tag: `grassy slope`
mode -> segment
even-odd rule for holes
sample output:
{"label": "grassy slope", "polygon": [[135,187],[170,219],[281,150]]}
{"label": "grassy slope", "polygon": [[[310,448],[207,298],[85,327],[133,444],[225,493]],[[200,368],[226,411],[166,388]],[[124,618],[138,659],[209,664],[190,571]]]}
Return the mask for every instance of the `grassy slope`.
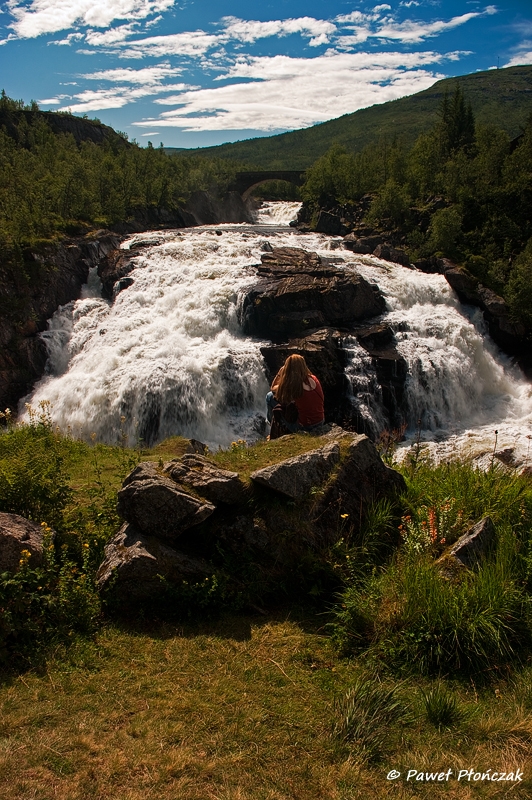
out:
{"label": "grassy slope", "polygon": [[[386,730],[384,750],[375,763],[365,761],[355,745],[346,745],[331,736],[336,715],[335,702],[362,672],[362,663],[337,659],[327,640],[308,620],[262,619],[241,616],[193,627],[152,626],[130,631],[113,627],[101,632],[94,643],[81,643],[66,657],[50,660],[45,671],[27,673],[0,686],[0,787],[3,800],[97,800],[343,800],[392,798],[429,800],[440,795],[450,799],[529,797],[532,790],[530,668],[521,676],[518,686],[499,681],[497,690],[457,684],[450,690],[467,716],[442,731],[427,721],[420,690],[431,685],[426,680],[403,683],[400,696],[408,709]],[[525,771],[522,784],[456,781],[458,769]],[[437,789],[431,784],[405,782],[405,772],[413,768],[430,771],[454,770],[452,780]],[[386,781],[386,775],[392,767],[404,774],[400,781]]]}
{"label": "grassy slope", "polygon": [[478,123],[492,123],[505,129],[512,137],[517,135],[532,110],[532,66],[521,66],[499,70],[491,70],[439,81],[430,88],[414,95],[358,111],[309,128],[269,137],[253,139],[207,148],[185,151],[188,155],[193,153],[247,162],[263,169],[303,169],[309,166],[336,141],[352,151],[357,151],[383,136],[398,137],[411,144],[418,135],[433,125],[445,88],[451,93],[458,82],[471,104]]}

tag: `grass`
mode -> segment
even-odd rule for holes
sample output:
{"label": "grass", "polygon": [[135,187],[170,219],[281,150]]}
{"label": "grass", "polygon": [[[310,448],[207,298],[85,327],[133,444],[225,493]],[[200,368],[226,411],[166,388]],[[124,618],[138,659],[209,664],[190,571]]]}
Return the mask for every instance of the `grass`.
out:
{"label": "grass", "polygon": [[[347,534],[330,553],[328,567],[345,586],[340,599],[327,609],[325,590],[282,603],[283,586],[277,586],[278,599],[260,616],[222,612],[208,621],[202,611],[192,622],[172,623],[141,612],[121,623],[100,617],[95,633],[90,579],[104,543],[120,524],[115,508],[116,492],[124,476],[138,460],[165,461],[183,454],[188,441],[177,437],[148,450],[75,442],[37,424],[0,436],[0,467],[9,478],[2,502],[31,502],[36,519],[48,506],[58,519],[59,561],[48,573],[45,598],[40,573],[29,573],[8,597],[10,613],[17,624],[25,618],[25,601],[37,603],[33,622],[46,632],[55,618],[61,621],[61,636],[48,636],[39,660],[23,659],[0,678],[0,795],[7,800],[258,800],[352,800],[356,798],[432,798],[440,791],[453,800],[500,797],[528,798],[532,793],[532,664],[529,645],[530,629],[532,490],[530,479],[492,470],[482,474],[460,463],[435,467],[420,460],[403,466],[408,488],[397,509],[385,501],[371,509],[355,542]],[[451,541],[486,512],[495,519],[498,547],[479,568],[456,582],[445,579],[433,565],[443,538]],[[219,466],[239,472],[247,481],[253,470],[325,444],[323,437],[293,436],[247,448],[242,441],[211,456]],[[525,773],[521,783],[457,782],[459,769]],[[268,508],[296,539],[300,532],[297,507],[280,501]],[[437,790],[431,782],[406,780],[407,771],[453,773]],[[409,525],[430,532],[411,549],[397,527]],[[30,457],[39,490],[24,497],[25,465]],[[292,587],[314,567],[310,558],[290,574]],[[55,482],[44,467],[51,452],[58,471]],[[17,654],[17,625],[6,640]],[[385,778],[392,768],[403,774],[396,782]],[[89,634],[81,635],[83,619],[90,618]],[[69,490],[59,494],[60,507],[54,505],[58,486]],[[56,616],[45,617],[47,601]],[[20,462],[15,471],[10,446]],[[18,628],[31,641],[32,629]]]}
{"label": "grass", "polygon": [[222,469],[238,472],[244,481],[248,481],[251,473],[256,470],[261,469],[291,457],[322,447],[330,441],[326,436],[315,436],[308,434],[292,434],[272,441],[260,440],[251,447],[247,447],[245,442],[241,441],[233,443],[230,449],[209,455]]}
{"label": "grass", "polygon": [[[146,800],[317,800],[352,800],[356,798],[433,798],[439,790],[449,798],[529,797],[532,790],[531,712],[515,701],[523,687],[500,682],[498,691],[457,684],[453,690],[463,703],[474,707],[476,715],[451,730],[438,731],[424,716],[416,681],[406,682],[391,691],[414,711],[405,716],[390,698],[390,678],[382,686],[370,683],[364,663],[337,658],[328,638],[316,629],[314,620],[266,619],[238,616],[191,628],[149,624],[128,630],[111,626],[102,630],[94,642],[80,641],[66,653],[58,652],[41,671],[31,671],[7,679],[0,689],[0,787],[3,800]],[[409,768],[427,771],[470,768],[525,772],[522,784],[460,784],[454,779],[444,787],[407,783],[404,776]],[[338,702],[345,697],[356,697],[355,711],[369,723],[386,718],[385,747],[372,762],[356,736],[338,737]],[[385,775],[393,768],[404,774],[400,781],[387,781]],[[530,668],[521,679],[530,681]],[[364,736],[372,733],[360,725]]]}

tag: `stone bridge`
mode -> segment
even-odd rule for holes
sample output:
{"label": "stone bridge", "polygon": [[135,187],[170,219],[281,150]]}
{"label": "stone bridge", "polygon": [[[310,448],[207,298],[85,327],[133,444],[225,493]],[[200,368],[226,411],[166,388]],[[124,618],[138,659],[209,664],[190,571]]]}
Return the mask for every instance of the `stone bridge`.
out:
{"label": "stone bridge", "polygon": [[247,171],[237,173],[233,182],[229,187],[229,191],[237,191],[245,201],[254,188],[263,183],[273,180],[280,180],[289,182],[297,186],[301,186],[305,180],[305,175],[304,171],[298,171],[276,170],[274,171]]}

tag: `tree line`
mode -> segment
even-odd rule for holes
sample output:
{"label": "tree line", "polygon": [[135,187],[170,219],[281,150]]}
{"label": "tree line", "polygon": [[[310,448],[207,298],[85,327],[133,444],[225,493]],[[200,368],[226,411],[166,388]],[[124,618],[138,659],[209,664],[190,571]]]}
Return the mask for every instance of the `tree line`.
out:
{"label": "tree line", "polygon": [[224,194],[239,166],[235,163],[212,158],[168,156],[162,148],[140,147],[134,142],[128,143],[122,135],[111,136],[100,144],[89,141],[76,142],[72,134],[55,134],[35,102],[28,105],[8,98],[3,91],[0,97],[0,112],[6,124],[0,127],[0,246],[4,252],[15,254],[40,242],[98,227],[108,227],[134,216],[136,210],[156,207],[174,210],[181,209],[193,191],[201,189],[216,194]]}
{"label": "tree line", "polygon": [[440,106],[437,123],[432,130],[419,136],[412,148],[406,148],[400,141],[385,137],[354,154],[335,144],[307,172],[307,179],[301,193],[308,206],[317,214],[318,210],[341,205],[347,217],[364,196],[371,195],[371,204],[365,220],[368,225],[400,234],[406,238],[406,245],[412,260],[438,255],[448,257],[467,267],[478,279],[504,297],[509,304],[514,318],[532,326],[532,117],[528,121],[520,136],[511,140],[505,131],[495,126],[476,125],[471,108],[458,86],[454,93],[445,95]]}

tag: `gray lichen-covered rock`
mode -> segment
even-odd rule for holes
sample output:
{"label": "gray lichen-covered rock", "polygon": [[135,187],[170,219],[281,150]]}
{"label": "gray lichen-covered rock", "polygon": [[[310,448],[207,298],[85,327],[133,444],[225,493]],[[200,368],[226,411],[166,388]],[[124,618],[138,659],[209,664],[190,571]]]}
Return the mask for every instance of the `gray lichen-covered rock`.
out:
{"label": "gray lichen-covered rock", "polygon": [[337,442],[332,442],[321,448],[307,452],[254,472],[250,476],[253,481],[276,491],[295,500],[303,499],[310,492],[311,488],[322,484],[327,478],[340,459],[340,448]]}
{"label": "gray lichen-covered rock", "polygon": [[177,551],[153,537],[145,536],[132,525],[126,522],[105,548],[105,558],[97,572],[97,583],[101,593],[111,593],[114,598],[125,601],[147,599],[155,597],[160,593],[162,586],[161,578],[174,586],[184,581],[193,582],[201,581],[213,573],[213,568],[207,561],[190,557]]}
{"label": "gray lichen-covered rock", "polygon": [[43,559],[43,529],[40,525],[15,514],[5,513],[0,513],[0,573],[7,571],[14,572],[18,570],[23,549],[30,553],[29,563],[31,567],[41,566]]}
{"label": "gray lichen-covered rock", "polygon": [[485,517],[473,526],[451,546],[445,554],[439,559],[439,563],[446,568],[450,566],[450,562],[454,561],[458,567],[466,567],[470,569],[478,566],[495,545],[496,539],[496,531],[493,523],[490,517]]}
{"label": "gray lichen-covered rock", "polygon": [[164,539],[174,539],[187,529],[202,522],[214,512],[214,506],[185,492],[174,481],[158,472],[155,463],[145,462],[138,465],[125,480],[121,489],[118,493],[118,510],[122,517],[134,525],[144,534],[157,536]]}
{"label": "gray lichen-covered rock", "polygon": [[405,489],[405,481],[401,474],[384,464],[374,444],[364,435],[345,434],[342,438],[350,439],[347,449],[347,453],[335,477],[326,490],[316,508],[315,521],[325,531],[329,540],[333,541],[341,536],[341,531],[345,526],[357,531],[367,508],[375,501],[395,494]]}
{"label": "gray lichen-covered rock", "polygon": [[178,483],[187,485],[191,487],[208,500],[214,503],[220,503],[233,504],[242,502],[245,496],[245,488],[237,473],[222,469],[198,454],[187,454],[178,459],[174,460],[165,465],[164,470],[172,479]]}

